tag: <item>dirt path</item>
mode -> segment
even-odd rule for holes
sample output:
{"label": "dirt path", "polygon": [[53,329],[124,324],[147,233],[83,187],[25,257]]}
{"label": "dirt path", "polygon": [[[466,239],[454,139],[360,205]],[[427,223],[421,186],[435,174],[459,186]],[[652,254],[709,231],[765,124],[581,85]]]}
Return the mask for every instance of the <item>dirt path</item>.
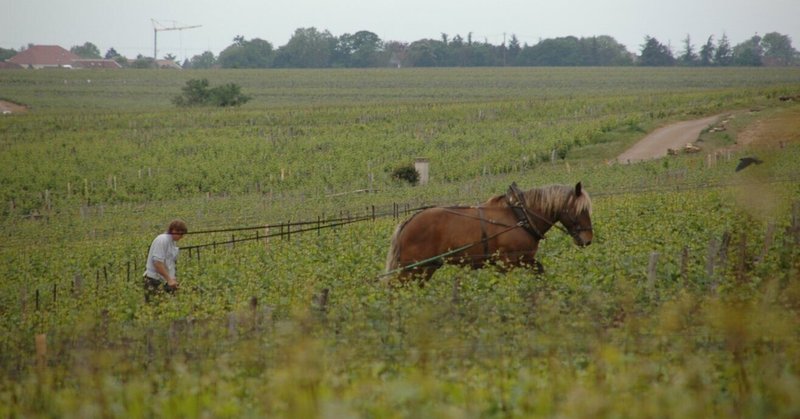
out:
{"label": "dirt path", "polygon": [[617,162],[622,163],[631,163],[663,157],[667,155],[668,149],[681,149],[688,143],[694,143],[698,138],[701,132],[717,121],[721,117],[718,115],[697,120],[685,121],[672,124],[657,129],[635,144],[617,157]]}
{"label": "dirt path", "polygon": [[27,109],[25,106],[19,105],[11,102],[0,100],[0,115],[2,115],[25,112]]}

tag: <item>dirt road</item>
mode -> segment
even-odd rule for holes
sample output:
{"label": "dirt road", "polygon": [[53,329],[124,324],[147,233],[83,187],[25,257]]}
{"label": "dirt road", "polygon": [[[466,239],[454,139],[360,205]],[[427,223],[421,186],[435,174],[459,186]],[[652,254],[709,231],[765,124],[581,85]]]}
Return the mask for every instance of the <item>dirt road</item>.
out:
{"label": "dirt road", "polygon": [[25,111],[28,109],[25,107],[11,102],[0,100],[0,115],[15,113],[20,113]]}
{"label": "dirt road", "polygon": [[659,128],[654,131],[628,149],[617,157],[617,162],[622,163],[631,163],[658,158],[666,156],[668,149],[681,149],[688,143],[692,143],[697,140],[702,130],[715,123],[721,117],[718,115],[697,120],[679,122]]}

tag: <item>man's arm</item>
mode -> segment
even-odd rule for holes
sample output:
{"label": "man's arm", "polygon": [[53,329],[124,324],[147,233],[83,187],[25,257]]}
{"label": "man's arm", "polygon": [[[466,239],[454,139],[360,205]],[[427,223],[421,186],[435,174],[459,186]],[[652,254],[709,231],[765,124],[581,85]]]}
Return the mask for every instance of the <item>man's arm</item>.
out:
{"label": "man's arm", "polygon": [[162,261],[154,260],[154,266],[157,272],[164,278],[165,278],[168,286],[173,289],[178,289],[178,283],[176,278],[169,275],[169,272],[166,266]]}

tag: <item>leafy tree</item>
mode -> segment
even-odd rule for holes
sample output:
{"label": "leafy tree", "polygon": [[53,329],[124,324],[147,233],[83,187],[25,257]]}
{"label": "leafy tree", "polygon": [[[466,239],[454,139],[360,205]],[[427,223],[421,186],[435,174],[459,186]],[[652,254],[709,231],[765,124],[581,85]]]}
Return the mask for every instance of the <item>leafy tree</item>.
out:
{"label": "leafy tree", "polygon": [[11,49],[0,48],[0,61],[6,60],[12,57],[17,54],[17,50]]}
{"label": "leafy tree", "polygon": [[113,47],[108,49],[104,57],[106,59],[114,59],[120,56],[120,55]]}
{"label": "leafy tree", "polygon": [[337,45],[337,39],[332,36],[327,30],[322,32],[313,27],[297,29],[287,44],[279,48],[276,55],[275,66],[279,67],[300,68],[325,68],[331,66],[334,55]]}
{"label": "leafy tree", "polygon": [[765,34],[761,41],[761,45],[763,49],[763,59],[765,65],[784,66],[788,66],[794,64],[794,58],[797,52],[792,46],[791,40],[788,36],[775,32]]}
{"label": "leafy tree", "polygon": [[521,55],[521,60],[525,65],[540,66],[577,66],[582,64],[583,56],[579,39],[573,36],[563,37],[543,40],[532,47],[525,50]]}
{"label": "leafy tree", "polygon": [[435,67],[439,65],[440,54],[442,50],[441,45],[442,45],[441,41],[428,39],[416,41],[409,45],[407,58],[409,65],[416,67]]}
{"label": "leafy tree", "polygon": [[763,51],[761,47],[761,36],[755,35],[750,39],[735,46],[733,50],[733,60],[736,65],[745,66],[762,66],[762,61]]}
{"label": "leafy tree", "polygon": [[[274,52],[272,44],[267,41],[257,38],[247,41],[241,36],[235,36],[233,44],[224,49],[219,55],[218,62],[222,68],[269,68],[273,62],[274,56]],[[206,62],[209,57],[206,56]]]}
{"label": "leafy tree", "polygon": [[630,53],[611,36],[598,36],[579,39],[575,37],[566,37],[543,40],[533,46],[524,46],[516,59],[516,65],[551,66],[606,66],[629,65],[633,63]]}
{"label": "leafy tree", "polygon": [[360,31],[353,34],[345,34],[339,37],[335,51],[333,62],[334,66],[349,67],[376,67],[381,65],[383,46],[381,39],[374,33],[367,31]]}
{"label": "leafy tree", "polygon": [[715,48],[713,42],[713,34],[707,40],[707,42],[702,46],[700,50],[699,57],[700,65],[705,66],[710,66],[713,62]]}
{"label": "leafy tree", "polygon": [[190,67],[194,69],[210,69],[218,62],[214,55],[211,51],[206,51],[201,54],[193,56],[190,61]]}
{"label": "leafy tree", "polygon": [[654,37],[646,36],[645,39],[645,43],[642,47],[640,61],[640,65],[645,66],[669,66],[673,65],[675,60],[669,48],[661,43]]}
{"label": "leafy tree", "polygon": [[725,66],[730,66],[733,62],[733,52],[727,36],[724,32],[717,44],[716,49],[714,56],[714,61],[716,65]]}
{"label": "leafy tree", "polygon": [[409,65],[408,60],[408,49],[409,45],[405,43],[397,41],[392,41],[384,43],[384,54],[387,58],[388,65],[400,67]]}
{"label": "leafy tree", "polygon": [[629,65],[633,64],[632,56],[623,45],[617,42],[613,37],[604,35],[588,38],[581,38],[580,41],[585,57],[583,61],[583,65],[610,66],[616,66]]}
{"label": "leafy tree", "polygon": [[71,47],[70,51],[75,54],[82,58],[91,59],[101,59],[100,51],[97,46],[90,42],[86,42],[81,46],[75,46]]}

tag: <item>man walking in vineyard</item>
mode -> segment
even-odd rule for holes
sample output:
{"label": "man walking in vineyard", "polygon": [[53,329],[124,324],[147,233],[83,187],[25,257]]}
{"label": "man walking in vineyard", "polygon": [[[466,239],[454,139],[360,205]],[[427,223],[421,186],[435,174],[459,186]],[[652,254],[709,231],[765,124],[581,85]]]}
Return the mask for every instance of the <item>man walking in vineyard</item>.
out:
{"label": "man walking in vineyard", "polygon": [[161,288],[167,292],[171,293],[178,289],[178,284],[176,276],[176,264],[179,251],[177,243],[188,231],[186,223],[181,220],[173,220],[169,225],[167,231],[157,236],[153,241],[149,249],[144,276],[145,299],[148,303],[152,296],[159,292]]}

